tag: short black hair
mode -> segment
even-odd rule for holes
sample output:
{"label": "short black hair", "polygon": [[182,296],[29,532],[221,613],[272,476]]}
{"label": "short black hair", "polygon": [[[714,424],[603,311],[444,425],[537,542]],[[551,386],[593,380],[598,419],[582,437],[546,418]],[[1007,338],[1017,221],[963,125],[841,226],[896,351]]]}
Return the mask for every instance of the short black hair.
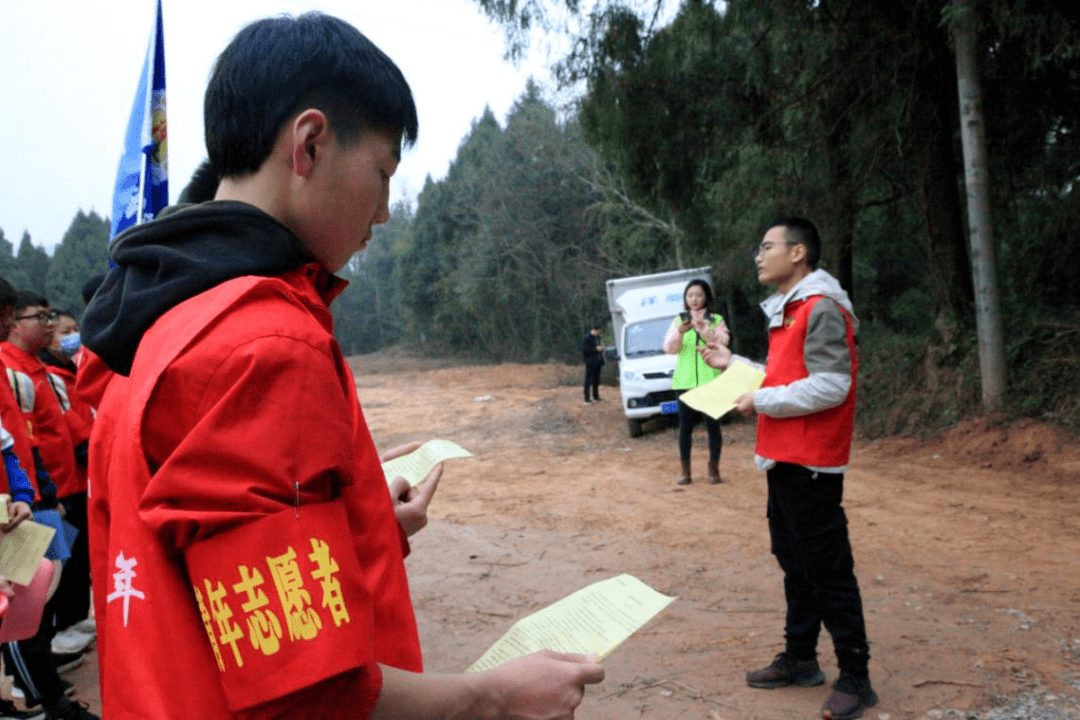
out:
{"label": "short black hair", "polygon": [[13,307],[17,301],[18,294],[14,287],[4,278],[0,277],[0,307],[8,306]]}
{"label": "short black hair", "polygon": [[26,290],[18,290],[17,297],[14,308],[16,311],[35,306],[49,307],[49,303],[45,297],[39,294]]}
{"label": "short black hair", "polygon": [[820,236],[816,227],[810,220],[800,217],[792,216],[778,218],[767,228],[781,227],[785,228],[787,242],[795,244],[803,244],[807,249],[807,263],[811,269],[816,269],[821,253],[821,243]]}
{"label": "short black hair", "polygon": [[357,141],[363,131],[387,131],[400,136],[405,147],[414,144],[418,133],[417,111],[409,85],[395,63],[356,28],[335,17],[311,11],[297,17],[283,16],[259,20],[241,29],[215,62],[204,100],[204,129],[209,158],[221,177],[237,177],[258,171],[270,154],[284,124],[297,113],[311,106],[326,114],[331,129],[343,144]]}
{"label": "short black hair", "polygon": [[58,317],[68,317],[77,322],[76,316],[70,311],[66,309],[50,308],[53,314]]}
{"label": "short black hair", "polygon": [[683,293],[684,307],[685,311],[690,309],[686,301],[686,295],[690,288],[694,286],[700,286],[703,290],[705,297],[705,308],[710,312],[715,312],[714,301],[714,295],[708,282],[702,279],[698,278],[689,281]]}
{"label": "short black hair", "polygon": [[196,169],[189,182],[181,192],[178,198],[178,203],[189,203],[196,204],[213,200],[216,194],[220,181],[220,175],[209,160],[205,159]]}

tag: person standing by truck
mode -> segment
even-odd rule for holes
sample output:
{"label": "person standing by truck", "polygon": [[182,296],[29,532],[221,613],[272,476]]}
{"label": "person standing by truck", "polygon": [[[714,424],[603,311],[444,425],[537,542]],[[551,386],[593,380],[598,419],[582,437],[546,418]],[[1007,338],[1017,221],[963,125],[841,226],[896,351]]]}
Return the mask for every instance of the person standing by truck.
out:
{"label": "person standing by truck", "polygon": [[[713,294],[707,281],[695,278],[688,283],[683,293],[684,311],[673,320],[664,342],[664,352],[678,356],[672,384],[674,390],[688,390],[715,379],[722,372],[706,364],[696,349],[701,345],[728,345],[729,334],[722,317],[715,312]],[[707,431],[709,444],[708,482],[714,485],[723,482],[719,473],[719,462],[722,445],[720,422],[692,408],[680,400],[679,405],[679,449],[682,471],[676,484],[687,485],[692,483],[691,463],[692,434],[695,426],[703,421]]]}
{"label": "person standing by truck", "polygon": [[584,394],[584,403],[600,402],[599,389],[601,370],[604,363],[603,353],[605,348],[600,343],[600,339],[603,329],[603,325],[597,322],[583,338],[583,359],[585,367],[583,388]]}

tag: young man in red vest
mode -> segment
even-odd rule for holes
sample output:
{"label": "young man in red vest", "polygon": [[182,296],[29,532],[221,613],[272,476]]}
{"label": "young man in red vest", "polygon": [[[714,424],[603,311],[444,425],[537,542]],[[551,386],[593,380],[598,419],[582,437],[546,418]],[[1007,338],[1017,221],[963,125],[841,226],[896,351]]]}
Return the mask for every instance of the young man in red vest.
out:
{"label": "young man in red vest", "polygon": [[[47,380],[40,386],[19,368],[29,366],[35,358],[26,356],[28,349],[37,345],[44,337],[51,337],[51,315],[43,298],[26,292],[17,293],[0,277],[0,341],[6,346],[10,331],[15,330],[17,344],[2,348],[0,352],[0,366],[7,389],[0,389],[0,419],[13,437],[12,457],[5,448],[4,458],[11,478],[13,461],[18,474],[23,463],[36,482],[18,497],[34,501],[34,510],[53,509],[57,506],[57,490],[41,462],[40,433],[36,434],[38,410],[43,403],[57,399]],[[37,632],[33,637],[4,644],[3,651],[5,667],[13,676],[14,688],[22,691],[26,707],[43,706],[43,711],[18,711],[7,701],[0,701],[0,717],[87,720],[98,719],[79,703],[71,700],[66,694],[72,686],[60,677],[51,646],[55,630],[51,622],[52,609],[60,599],[55,594],[47,605]],[[19,501],[19,517],[25,519],[31,516],[30,505]],[[66,663],[82,663],[81,651],[65,656]]]}
{"label": "young man in red vest", "polygon": [[842,503],[843,475],[849,460],[856,392],[857,358],[854,338],[858,322],[847,294],[830,274],[817,268],[821,245],[816,226],[801,217],[777,220],[765,234],[755,257],[759,281],[778,290],[761,304],[768,321],[769,351],[762,388],[739,398],[736,410],[745,415],[758,414],[756,465],[767,472],[769,525],[772,550],[783,572],[786,603],[785,650],[769,666],[747,673],[747,683],[754,687],[812,686],[825,682],[815,656],[821,625],[832,635],[840,675],[822,711],[823,717],[838,720],[857,718],[878,701],[868,674],[869,653],[861,600]]}
{"label": "young man in red vest", "polygon": [[571,717],[586,684],[600,682],[605,672],[588,656],[535,653],[487,672],[464,675],[423,675],[417,628],[405,574],[409,505],[424,517],[432,489],[395,507],[355,393],[355,382],[334,338],[328,304],[345,286],[334,274],[371,240],[373,226],[387,221],[389,184],[402,149],[417,138],[417,114],[410,90],[398,67],[355,28],[329,15],[309,14],[261,20],[241,30],[217,60],[205,96],[204,117],[209,159],[222,179],[213,201],[178,207],[123,233],[110,249],[115,266],[93,297],[81,328],[84,344],[115,372],[101,398],[90,447],[90,535],[104,715],[111,719]]}
{"label": "young man in red vest", "polygon": [[0,343],[0,356],[5,366],[24,373],[33,380],[36,396],[34,411],[26,419],[33,424],[34,438],[44,465],[57,489],[57,494],[61,499],[77,492],[86,492],[85,484],[80,484],[76,471],[76,454],[65,412],[50,380],[48,368],[36,355],[52,342],[56,320],[46,298],[24,290],[18,293],[11,330],[7,341]]}

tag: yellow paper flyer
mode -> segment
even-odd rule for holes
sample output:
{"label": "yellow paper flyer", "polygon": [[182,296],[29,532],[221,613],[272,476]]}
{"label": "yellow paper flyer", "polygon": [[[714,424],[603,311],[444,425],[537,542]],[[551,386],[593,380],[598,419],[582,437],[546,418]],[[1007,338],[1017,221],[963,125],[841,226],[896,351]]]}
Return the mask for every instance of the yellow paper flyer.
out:
{"label": "yellow paper flyer", "polygon": [[29,585],[37,571],[38,567],[56,532],[54,528],[39,524],[29,520],[23,522],[0,538],[0,575],[6,576],[11,582],[21,585]]}
{"label": "yellow paper flyer", "polygon": [[628,573],[586,587],[536,613],[520,620],[475,663],[466,671],[470,672],[490,669],[521,656],[540,650],[575,653],[597,653],[602,659],[675,599],[657,592]]}
{"label": "yellow paper flyer", "polygon": [[436,464],[448,459],[463,457],[473,457],[471,453],[452,441],[440,439],[435,439],[425,443],[411,453],[391,460],[382,465],[388,483],[398,476],[403,477],[414,487],[424,480]]}
{"label": "yellow paper flyer", "polygon": [[737,400],[740,396],[760,388],[765,376],[765,372],[738,360],[733,360],[725,371],[714,380],[685,392],[680,399],[691,407],[717,419],[734,408]]}

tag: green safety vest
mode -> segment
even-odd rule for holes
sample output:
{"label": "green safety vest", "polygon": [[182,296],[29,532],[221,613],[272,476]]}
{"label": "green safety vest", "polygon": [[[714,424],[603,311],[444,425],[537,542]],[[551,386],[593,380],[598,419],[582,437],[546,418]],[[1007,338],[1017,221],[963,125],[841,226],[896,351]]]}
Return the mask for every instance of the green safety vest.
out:
{"label": "green safety vest", "polygon": [[[722,371],[708,366],[694,348],[700,337],[693,329],[682,335],[682,346],[678,355],[672,383],[673,389],[682,390],[693,388],[711,381],[720,375]],[[716,314],[711,327],[715,327],[723,320],[722,316]],[[677,316],[673,321],[673,325],[681,325],[681,318]]]}

